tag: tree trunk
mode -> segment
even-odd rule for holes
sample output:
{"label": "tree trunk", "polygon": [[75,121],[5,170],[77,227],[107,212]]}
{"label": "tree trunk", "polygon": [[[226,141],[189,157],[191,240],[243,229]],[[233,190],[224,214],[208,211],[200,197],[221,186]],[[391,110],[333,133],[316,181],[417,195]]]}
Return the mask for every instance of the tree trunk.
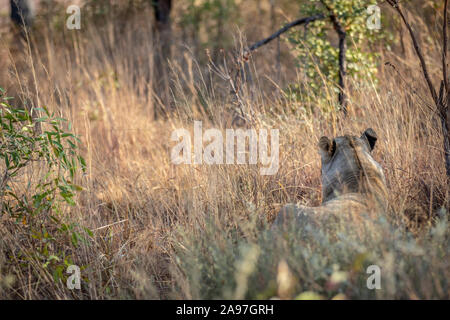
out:
{"label": "tree trunk", "polygon": [[35,13],[34,8],[32,1],[28,0],[10,0],[10,6],[11,12],[10,17],[13,22],[17,25],[23,28],[25,27],[27,28],[31,26],[33,22]]}
{"label": "tree trunk", "polygon": [[450,184],[450,110],[449,106],[450,102],[450,88],[444,93],[445,82],[442,80],[439,96],[439,100],[438,111],[441,123],[442,132],[443,136],[443,147],[445,160],[446,170],[447,177]]}
{"label": "tree trunk", "polygon": [[449,126],[448,111],[444,118],[444,116],[440,116],[443,134],[443,144],[445,156],[446,171],[447,177],[450,177],[450,130]]}
{"label": "tree trunk", "polygon": [[338,101],[341,108],[344,114],[347,115],[347,107],[346,84],[345,80],[346,72],[346,32],[340,21],[338,17],[331,7],[324,1],[321,1],[322,5],[326,8],[330,15],[329,17],[338,36],[339,40],[339,54],[338,58],[339,70],[339,90]]}
{"label": "tree trunk", "polygon": [[340,89],[338,97],[339,104],[343,111],[346,116],[347,113],[347,99],[345,89],[346,91],[345,75],[346,77],[346,57],[345,59],[346,51],[346,34],[344,30],[338,31],[339,39],[339,89]]}
{"label": "tree trunk", "polygon": [[159,93],[159,97],[162,105],[159,108],[155,106],[154,117],[156,120],[160,114],[165,114],[170,106],[170,93],[169,66],[167,61],[171,59],[171,25],[170,14],[172,6],[172,0],[153,0],[152,4],[154,8],[155,24],[156,33],[155,38],[156,39],[155,46],[156,51],[154,60],[156,81],[156,89],[154,91]]}

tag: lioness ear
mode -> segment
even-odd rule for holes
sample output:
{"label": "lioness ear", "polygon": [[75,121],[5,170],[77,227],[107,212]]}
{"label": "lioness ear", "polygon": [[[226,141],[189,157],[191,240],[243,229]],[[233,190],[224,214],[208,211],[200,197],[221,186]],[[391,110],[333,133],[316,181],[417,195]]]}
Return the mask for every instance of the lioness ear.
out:
{"label": "lioness ear", "polygon": [[366,139],[367,140],[371,151],[374,149],[375,144],[377,140],[377,135],[373,129],[371,128],[369,128],[365,130],[361,137],[362,139]]}
{"label": "lioness ear", "polygon": [[322,136],[319,141],[318,145],[323,154],[327,155],[331,157],[336,149],[335,142],[331,142],[329,138],[325,136]]}

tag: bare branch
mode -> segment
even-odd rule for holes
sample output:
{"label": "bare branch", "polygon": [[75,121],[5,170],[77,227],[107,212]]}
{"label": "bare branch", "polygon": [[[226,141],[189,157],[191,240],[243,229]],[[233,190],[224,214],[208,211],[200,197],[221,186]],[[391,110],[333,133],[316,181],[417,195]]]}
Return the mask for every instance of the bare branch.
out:
{"label": "bare branch", "polygon": [[433,101],[438,105],[438,98],[429,75],[427,67],[420,47],[415,36],[413,31],[410,25],[406,19],[399,5],[398,0],[386,0],[398,13],[401,17],[404,23],[407,28],[413,43],[414,48],[418,57],[419,58],[423,73],[432,97]]}
{"label": "bare branch", "polygon": [[423,74],[429,89],[439,115],[443,137],[443,147],[445,162],[447,178],[448,183],[450,183],[450,134],[449,113],[448,115],[450,97],[448,88],[447,67],[447,60],[446,62],[447,50],[447,12],[448,0],[444,0],[444,11],[443,34],[443,44],[442,63],[444,79],[441,82],[439,91],[437,95],[430,79],[425,61],[419,45],[410,25],[407,21],[402,11],[399,6],[398,0],[386,0],[397,12],[401,17],[409,32],[417,55],[421,64]]}
{"label": "bare branch", "polygon": [[246,51],[249,52],[253,51],[262,46],[279,37],[279,36],[287,31],[293,27],[304,24],[307,24],[317,20],[325,19],[327,17],[322,14],[317,15],[304,18],[298,19],[287,24],[276,32],[270,36],[251,45]]}
{"label": "bare branch", "polygon": [[444,8],[443,23],[443,45],[442,60],[443,74],[444,88],[446,93],[448,94],[449,90],[448,84],[447,67],[447,43],[448,39],[447,32],[448,20],[447,16],[448,0],[445,0]]}

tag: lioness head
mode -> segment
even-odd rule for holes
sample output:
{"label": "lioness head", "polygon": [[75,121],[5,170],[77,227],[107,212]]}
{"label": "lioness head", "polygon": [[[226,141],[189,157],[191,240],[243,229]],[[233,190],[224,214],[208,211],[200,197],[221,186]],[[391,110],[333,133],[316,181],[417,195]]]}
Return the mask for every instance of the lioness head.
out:
{"label": "lioness head", "polygon": [[360,137],[347,135],[338,137],[331,140],[325,136],[321,137],[319,141],[319,146],[322,163],[322,183],[323,203],[346,193],[362,193],[375,195],[378,200],[385,200],[386,194],[386,187],[384,174],[382,168],[373,158],[371,153],[375,146],[377,140],[377,136],[374,130],[369,127]]}

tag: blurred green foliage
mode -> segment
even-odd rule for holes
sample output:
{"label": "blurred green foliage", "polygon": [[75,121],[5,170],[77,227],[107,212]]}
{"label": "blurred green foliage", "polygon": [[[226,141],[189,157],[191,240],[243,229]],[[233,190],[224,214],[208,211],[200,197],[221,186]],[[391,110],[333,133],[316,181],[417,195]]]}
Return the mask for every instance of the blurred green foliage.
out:
{"label": "blurred green foliage", "polygon": [[[377,82],[376,75],[377,69],[376,59],[378,54],[372,49],[375,42],[383,37],[383,32],[379,30],[372,30],[367,27],[367,19],[371,16],[366,9],[377,2],[373,0],[311,0],[302,2],[301,16],[312,16],[320,13],[329,17],[330,13],[324,4],[330,8],[346,32],[346,69],[347,77],[364,82]],[[294,45],[300,71],[305,81],[300,84],[294,84],[287,91],[298,98],[302,97],[302,93],[310,91],[316,96],[325,98],[325,92],[324,87],[331,87],[337,94],[338,90],[337,86],[339,71],[338,57],[339,53],[337,36],[331,20],[327,19],[314,21],[302,29],[295,30],[290,33],[289,40]]]}
{"label": "blurred green foliage", "polygon": [[[222,48],[230,43],[232,33],[227,26],[234,25],[239,22],[239,11],[235,0],[189,0],[184,3],[185,7],[180,18],[180,24],[185,32],[202,47]],[[201,34],[203,32],[203,38]]]}

